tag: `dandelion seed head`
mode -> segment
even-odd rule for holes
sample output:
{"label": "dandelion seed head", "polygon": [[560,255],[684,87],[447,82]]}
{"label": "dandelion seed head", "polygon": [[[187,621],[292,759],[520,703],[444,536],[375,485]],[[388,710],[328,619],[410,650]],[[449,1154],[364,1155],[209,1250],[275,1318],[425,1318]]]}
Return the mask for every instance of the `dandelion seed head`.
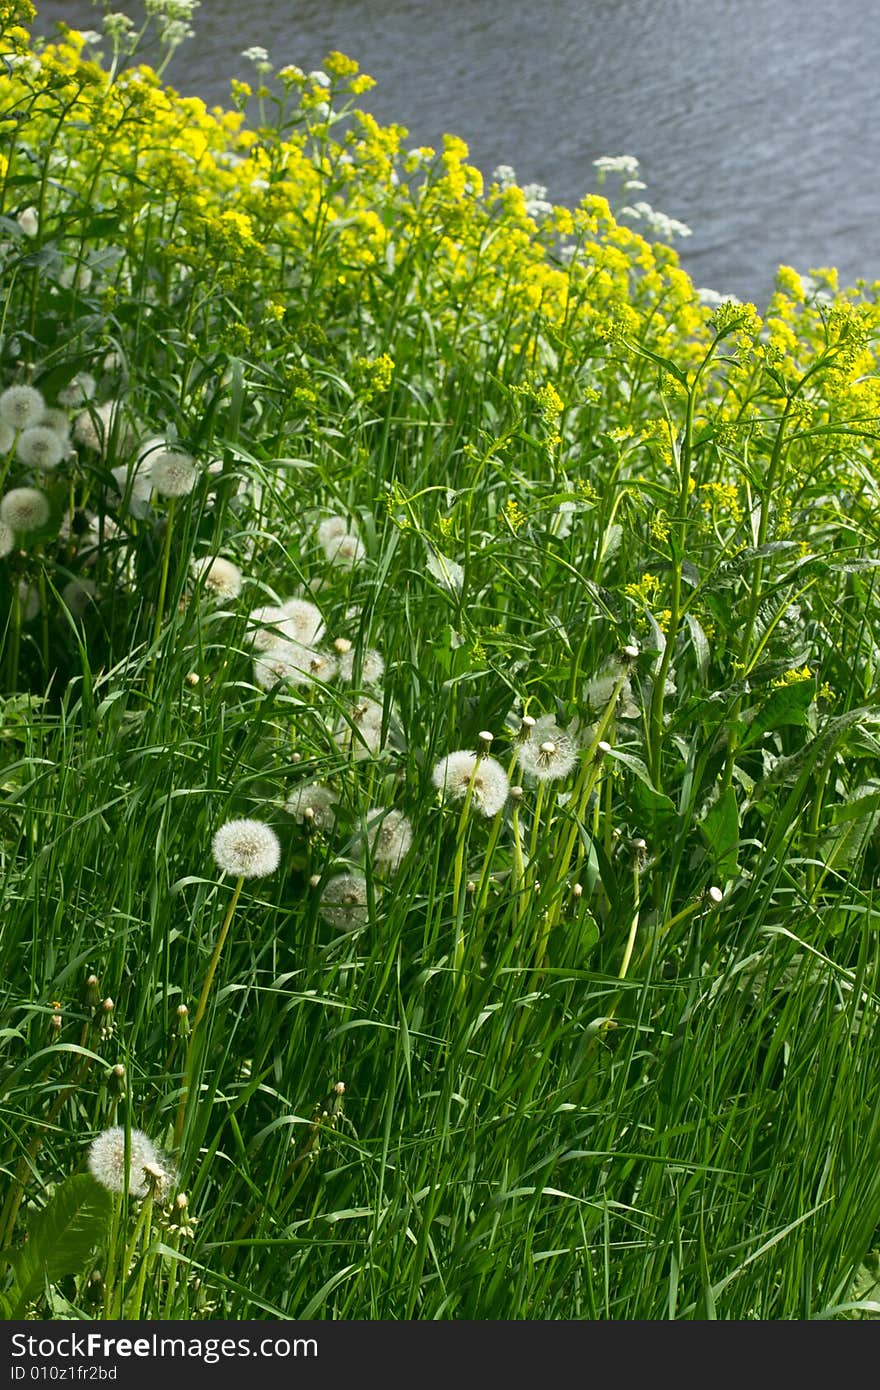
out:
{"label": "dandelion seed head", "polygon": [[94,376],[84,371],[76,374],[62,389],[57,392],[56,399],[60,406],[72,408],[79,406],[93,397],[96,390],[96,382]]}
{"label": "dandelion seed head", "polygon": [[92,406],[80,412],[75,419],[73,433],[76,442],[103,457],[112,452],[119,454],[129,454],[136,447],[136,433],[127,414],[125,403],[117,399],[111,399],[96,407]]}
{"label": "dandelion seed head", "polygon": [[340,656],[338,664],[338,676],[341,681],[349,683],[354,679],[355,670],[359,667],[361,683],[366,686],[374,685],[381,681],[385,668],[384,660],[376,649],[368,648],[359,654],[355,649],[350,648]]}
{"label": "dandelion seed head", "polygon": [[57,407],[46,407],[39,421],[39,426],[54,431],[62,440],[66,452],[69,445],[70,433],[70,422],[66,411]]}
{"label": "dandelion seed head", "polygon": [[540,781],[556,780],[567,776],[576,764],[579,746],[570,733],[562,729],[551,715],[544,715],[536,720],[529,739],[518,744],[516,752],[517,761],[522,770]]}
{"label": "dandelion seed head", "polygon": [[391,872],[396,872],[411,846],[413,839],[413,829],[410,819],[398,810],[378,807],[370,811],[367,817],[366,839],[375,864]]}
{"label": "dandelion seed head", "polygon": [[241,570],[232,562],[220,556],[194,558],[192,568],[197,581],[211,594],[220,600],[234,600],[240,595],[243,581]]}
{"label": "dandelion seed head", "polygon": [[59,434],[53,429],[40,424],[23,429],[18,437],[16,445],[16,458],[27,467],[45,471],[49,471],[57,467],[62,461],[65,455],[65,443]]}
{"label": "dandelion seed head", "polygon": [[[146,1197],[151,1188],[159,1187],[161,1196],[173,1185],[175,1174],[145,1133],[133,1128],[130,1133],[128,1188],[130,1194],[141,1198]],[[104,1187],[114,1193],[124,1193],[126,1184],[125,1147],[125,1130],[121,1127],[113,1127],[105,1130],[94,1139],[89,1149],[88,1166],[94,1178]]]}
{"label": "dandelion seed head", "polygon": [[97,596],[97,585],[89,578],[75,578],[63,587],[61,596],[65,605],[75,619],[82,619]]}
{"label": "dandelion seed head", "polygon": [[316,679],[325,682],[332,679],[335,665],[333,657],[328,654],[282,638],[254,660],[254,680],[263,689],[270,690],[279,684],[295,686],[306,686]]}
{"label": "dandelion seed head", "polygon": [[246,637],[252,649],[258,652],[267,651],[278,644],[283,638],[282,624],[284,619],[284,613],[280,606],[264,605],[252,610],[249,616]]}
{"label": "dandelion seed head", "polygon": [[187,496],[192,493],[198,478],[198,469],[192,456],[181,451],[166,448],[152,453],[149,459],[149,475],[152,486],[161,496],[172,498]]}
{"label": "dandelion seed head", "polygon": [[365,696],[350,712],[350,721],[344,721],[339,725],[335,734],[335,740],[342,749],[349,751],[356,760],[360,760],[377,755],[382,751],[384,714],[383,706],[379,702]]}
{"label": "dandelion seed head", "polygon": [[349,872],[333,876],[325,885],[319,904],[319,912],[322,918],[340,932],[350,932],[365,926],[368,920],[368,899],[366,878],[361,873]]}
{"label": "dandelion seed head", "polygon": [[14,385],[5,389],[0,395],[0,419],[4,420],[15,430],[23,430],[38,424],[45,409],[45,401],[39,390],[27,385]]}
{"label": "dandelion seed head", "polygon": [[16,432],[13,426],[6,421],[0,418],[0,455],[8,455],[15,442]]}
{"label": "dandelion seed head", "polygon": [[39,614],[41,610],[41,604],[38,586],[21,579],[18,585],[19,604],[22,621],[26,623],[34,620]]}
{"label": "dandelion seed head", "polygon": [[291,598],[279,605],[282,616],[281,630],[290,640],[300,643],[304,646],[311,647],[323,638],[325,631],[325,625],[320,611],[316,605],[307,600],[299,598]]}
{"label": "dandelion seed head", "polygon": [[339,799],[337,793],[330,788],[320,784],[309,784],[295,790],[285,803],[285,808],[300,825],[308,821],[316,828],[322,830],[329,828],[334,823]]}
{"label": "dandelion seed head", "polygon": [[11,553],[14,547],[14,533],[11,527],[4,521],[0,521],[0,557],[4,557]]}
{"label": "dandelion seed head", "polygon": [[277,836],[271,828],[263,822],[247,818],[241,818],[228,821],[218,829],[212,840],[212,853],[218,868],[224,873],[239,878],[256,878],[268,876],[277,869],[281,859],[281,847]]}
{"label": "dandelion seed head", "polygon": [[469,750],[456,750],[437,762],[432,773],[432,783],[447,798],[454,801],[464,800],[472,783],[471,802],[485,817],[492,817],[502,809],[506,802],[509,792],[509,783],[506,772],[495,759],[486,756],[481,757]]}
{"label": "dandelion seed head", "polygon": [[28,532],[42,529],[49,520],[50,507],[47,495],[38,489],[27,487],[11,489],[0,501],[0,517],[14,532]]}

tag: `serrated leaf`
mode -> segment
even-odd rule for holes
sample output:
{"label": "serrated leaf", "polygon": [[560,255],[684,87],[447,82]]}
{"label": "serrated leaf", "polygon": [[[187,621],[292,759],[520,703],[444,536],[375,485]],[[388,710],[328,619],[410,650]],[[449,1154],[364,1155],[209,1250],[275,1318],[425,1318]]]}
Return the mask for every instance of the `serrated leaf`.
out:
{"label": "serrated leaf", "polygon": [[22,1247],[4,1252],[14,1272],[14,1289],[11,1293],[14,1317],[22,1317],[28,1303],[47,1282],[52,1283],[68,1275],[82,1273],[92,1252],[103,1240],[110,1226],[113,1202],[111,1193],[96,1182],[90,1174],[78,1174],[70,1177],[57,1187],[46,1206],[32,1218],[26,1244]]}

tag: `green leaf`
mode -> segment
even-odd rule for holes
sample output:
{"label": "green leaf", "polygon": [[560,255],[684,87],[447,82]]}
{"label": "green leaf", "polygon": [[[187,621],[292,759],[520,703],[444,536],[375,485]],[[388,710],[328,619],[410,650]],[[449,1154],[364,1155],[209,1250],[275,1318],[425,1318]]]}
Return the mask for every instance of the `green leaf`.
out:
{"label": "green leaf", "polygon": [[14,1271],[14,1289],[11,1293],[14,1317],[22,1317],[28,1303],[47,1282],[52,1283],[68,1275],[82,1273],[93,1250],[101,1243],[110,1226],[113,1202],[110,1192],[101,1186],[88,1174],[79,1174],[70,1177],[57,1187],[46,1206],[32,1218],[26,1244],[21,1248],[4,1252]]}
{"label": "green leaf", "polygon": [[649,770],[643,761],[635,756],[612,748],[607,755],[626,766],[635,776],[637,780],[633,790],[634,799],[639,809],[654,816],[675,815],[676,809],[672,799],[655,788]]}
{"label": "green leaf", "polygon": [[734,876],[738,871],[739,833],[739,815],[734,787],[728,787],[711,808],[700,825],[709,846],[719,878],[724,881]]}
{"label": "green leaf", "polygon": [[806,712],[815,697],[815,681],[811,679],[799,681],[772,689],[768,698],[748,724],[748,733],[741,747],[752,743],[766,732],[788,725],[804,726],[806,722]]}

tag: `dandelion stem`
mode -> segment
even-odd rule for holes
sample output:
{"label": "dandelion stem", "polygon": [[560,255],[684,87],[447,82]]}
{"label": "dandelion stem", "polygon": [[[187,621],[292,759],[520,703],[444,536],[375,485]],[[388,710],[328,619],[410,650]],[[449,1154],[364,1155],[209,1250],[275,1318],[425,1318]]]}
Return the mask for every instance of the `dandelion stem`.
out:
{"label": "dandelion stem", "polygon": [[192,1024],[184,1066],[180,1097],[175,1124],[174,1139],[175,1147],[180,1148],[188,1105],[190,1077],[195,1046],[199,1028],[206,1012],[208,1000],[222,951],[243,886],[245,876],[240,876],[237,881],[224,918],[203,984],[196,1011]]}
{"label": "dandelion stem", "polygon": [[[172,496],[169,501],[164,540],[160,584],[152,641],[153,648],[157,645],[161,634],[169,574],[171,546],[176,497]],[[155,671],[155,666],[151,669],[149,681],[149,690],[152,694]]]}

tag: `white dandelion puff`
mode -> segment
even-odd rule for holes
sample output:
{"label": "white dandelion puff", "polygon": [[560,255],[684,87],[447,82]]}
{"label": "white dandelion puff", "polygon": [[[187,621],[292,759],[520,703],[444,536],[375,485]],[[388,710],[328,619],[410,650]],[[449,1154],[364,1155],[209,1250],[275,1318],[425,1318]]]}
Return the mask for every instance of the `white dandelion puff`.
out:
{"label": "white dandelion puff", "polygon": [[[175,1177],[173,1170],[145,1133],[137,1129],[131,1129],[129,1136],[128,1190],[130,1195],[142,1198],[157,1187],[161,1197],[172,1187]],[[96,1181],[114,1194],[124,1193],[126,1186],[126,1133],[123,1127],[112,1127],[99,1134],[93,1141],[89,1150],[88,1167]]]}
{"label": "white dandelion puff", "polygon": [[14,532],[10,526],[4,521],[0,521],[0,557],[4,557],[11,553],[14,547]]}
{"label": "white dandelion puff", "polygon": [[221,600],[233,600],[240,595],[243,582],[242,572],[234,563],[220,556],[195,558],[191,564],[197,581],[213,596]]}
{"label": "white dandelion puff", "polygon": [[97,585],[91,580],[87,578],[79,579],[74,578],[63,588],[61,596],[66,607],[75,619],[82,619],[97,597]]}
{"label": "white dandelion puff", "polygon": [[83,404],[94,396],[96,389],[96,382],[94,376],[84,371],[73,376],[66,386],[57,392],[56,399],[60,406],[74,408]]}
{"label": "white dandelion puff", "polygon": [[368,919],[368,899],[366,877],[354,871],[333,876],[326,884],[320,899],[319,908],[320,916],[339,932],[351,932],[364,926]]}
{"label": "white dandelion puff", "polygon": [[66,452],[65,443],[57,431],[44,425],[35,425],[22,430],[18,437],[16,445],[16,458],[27,467],[49,472],[62,462]]}
{"label": "white dandelion puff", "polygon": [[579,749],[576,741],[571,735],[560,727],[552,716],[546,715],[537,719],[532,728],[530,737],[517,745],[516,756],[520,768],[540,781],[556,780],[567,776],[576,764]]}
{"label": "white dandelion puff", "polygon": [[161,496],[173,498],[186,496],[192,493],[198,478],[198,468],[192,456],[181,451],[166,448],[152,453],[149,458],[149,475],[153,487]]}
{"label": "white dandelion puff", "polygon": [[254,679],[262,689],[270,690],[281,684],[296,686],[305,686],[316,680],[325,682],[331,680],[335,669],[335,661],[329,654],[283,639],[255,659],[254,666]]}
{"label": "white dandelion puff", "polygon": [[484,816],[491,817],[498,813],[505,805],[509,792],[509,780],[504,770],[496,760],[487,756],[480,757],[470,750],[456,750],[437,762],[432,773],[432,783],[449,800],[464,800],[471,786],[471,802]]}
{"label": "white dandelion puff", "polygon": [[285,803],[285,810],[300,824],[309,824],[317,829],[324,830],[332,826],[335,820],[339,797],[332,789],[320,784],[309,784],[295,790]]}
{"label": "white dandelion puff", "polygon": [[66,411],[57,407],[46,407],[39,421],[39,426],[53,431],[62,439],[66,453],[69,447],[70,437],[70,422]]}
{"label": "white dandelion puff", "polygon": [[38,424],[45,409],[45,401],[39,390],[27,385],[14,385],[5,389],[0,395],[0,417],[15,430],[23,430]]}
{"label": "white dandelion puff", "polygon": [[280,627],[284,636],[307,647],[312,647],[321,640],[325,632],[325,623],[317,606],[309,601],[301,598],[291,598],[279,605],[282,616]]}
{"label": "white dandelion puff", "polygon": [[317,529],[317,538],[326,558],[329,562],[342,568],[352,568],[364,558],[365,550],[362,541],[354,524],[341,515],[334,515],[321,522]]}
{"label": "white dandelion puff", "polygon": [[378,755],[384,746],[383,732],[384,712],[382,704],[372,699],[366,697],[350,710],[350,719],[341,722],[336,731],[335,740],[342,749],[350,752],[355,759],[359,760]]}
{"label": "white dandelion puff", "polygon": [[379,652],[372,648],[368,648],[359,654],[354,648],[344,651],[340,656],[338,664],[338,678],[345,683],[351,683],[358,669],[361,684],[368,686],[376,685],[382,678],[385,668],[384,660]]}
{"label": "white dandelion puff", "polygon": [[6,421],[0,418],[0,455],[7,455],[13,447],[16,437],[16,429]]}
{"label": "white dandelion puff", "polygon": [[284,613],[279,605],[263,605],[251,611],[249,616],[245,636],[252,650],[259,652],[267,651],[276,646],[283,640],[284,634],[281,626],[284,620]]}
{"label": "white dandelion puff", "polygon": [[49,500],[43,492],[38,489],[26,487],[19,487],[11,490],[0,499],[0,518],[16,533],[40,530],[48,522],[50,514]]}
{"label": "white dandelion puff", "polygon": [[[583,692],[583,699],[590,713],[595,714],[605,709],[610,701],[615,687],[620,679],[622,672],[618,666],[612,666],[585,684]],[[640,718],[640,711],[634,701],[631,681],[626,677],[621,687],[615,711],[618,717],[630,720]]]}
{"label": "white dandelion puff", "polygon": [[366,827],[366,838],[375,864],[392,872],[397,870],[411,847],[413,839],[413,829],[410,819],[398,810],[379,807],[368,812]]}
{"label": "white dandelion puff", "polygon": [[91,406],[78,414],[74,422],[74,439],[78,443],[103,457],[112,452],[127,454],[133,450],[136,444],[136,433],[123,401],[116,399],[111,399],[96,407]]}
{"label": "white dandelion puff", "polygon": [[278,868],[281,856],[280,842],[271,827],[260,821],[241,817],[227,822],[218,829],[212,840],[212,853],[218,868],[224,873],[239,878],[253,878],[269,876]]}

